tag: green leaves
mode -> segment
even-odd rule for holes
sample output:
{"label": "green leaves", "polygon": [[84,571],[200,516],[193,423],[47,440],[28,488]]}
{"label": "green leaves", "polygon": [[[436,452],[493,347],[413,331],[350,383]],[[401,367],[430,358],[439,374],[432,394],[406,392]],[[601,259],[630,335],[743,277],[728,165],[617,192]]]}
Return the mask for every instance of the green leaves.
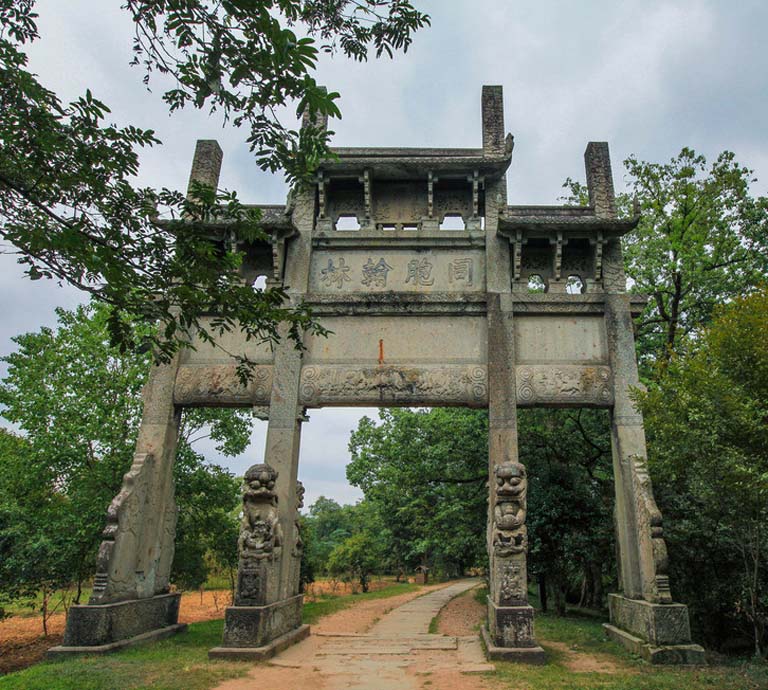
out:
{"label": "green leaves", "polygon": [[635,291],[649,295],[651,299],[640,321],[638,335],[644,360],[659,358],[665,360],[690,336],[711,319],[715,306],[753,289],[764,277],[768,268],[768,216],[765,212],[767,199],[751,195],[752,172],[737,163],[733,153],[725,151],[709,166],[704,157],[684,147],[679,155],[666,164],[642,162],[631,156],[625,163],[632,191],[638,200],[643,214],[637,229],[625,238],[624,253],[627,273],[633,282]]}
{"label": "green leaves", "polygon": [[[2,416],[23,431],[23,439],[0,429],[0,597],[18,598],[43,587],[52,588],[86,580],[93,572],[108,504],[120,489],[122,478],[132,461],[142,410],[141,391],[151,364],[151,356],[126,355],[110,345],[109,329],[125,331],[127,339],[139,341],[152,330],[97,304],[72,311],[57,310],[59,327],[16,336],[16,351],[4,358],[9,370],[0,387]],[[242,453],[249,441],[251,422],[248,412],[219,409],[187,411],[183,416],[174,474],[179,515],[179,559],[173,570],[180,583],[193,584],[207,572],[206,554],[215,553],[217,562],[231,560],[236,552],[237,510],[240,494],[238,481],[222,468],[209,464],[192,446],[204,438],[213,438],[219,452],[232,455]]]}
{"label": "green leaves", "polygon": [[672,575],[681,599],[690,605],[694,624],[710,643],[718,645],[727,637],[749,635],[757,654],[768,650],[768,560],[768,535],[764,529],[768,516],[768,355],[765,345],[768,334],[768,292],[764,288],[716,309],[711,324],[673,355],[646,393],[638,393],[638,402],[644,414],[651,452],[650,465],[660,506],[665,516],[665,534],[669,545]]}
{"label": "green leaves", "polygon": [[[165,332],[147,332],[137,343],[115,318],[109,331],[122,350],[149,350],[157,361],[166,361],[194,335],[211,344],[226,332],[241,331],[247,339],[271,342],[278,339],[278,323],[286,322],[289,335],[298,341],[305,329],[322,332],[303,305],[286,305],[286,295],[280,288],[256,292],[238,274],[244,242],[267,242],[255,213],[242,208],[235,195],[196,187],[190,200],[177,191],[136,188],[133,179],[140,169],[137,149],[160,144],[152,130],[117,126],[105,121],[111,110],[90,91],[66,105],[26,69],[25,44],[38,38],[31,0],[0,0],[0,237],[19,251],[19,259],[32,279],[49,278],[68,283],[112,307],[116,312],[163,324]],[[412,32],[429,22],[406,2],[309,2],[297,0],[255,0],[244,2],[209,0],[125,0],[123,6],[134,21],[133,63],[144,68],[147,85],[157,73],[173,80],[162,95],[171,112],[189,106],[221,113],[224,121],[247,128],[246,140],[263,170],[282,171],[293,185],[310,180],[321,159],[331,156],[328,144],[330,133],[315,125],[297,130],[286,127],[277,116],[281,107],[295,104],[310,116],[340,117],[336,93],[323,90],[313,78],[321,39],[327,47],[354,35],[344,53],[358,58],[369,44],[406,49]],[[239,370],[247,377],[250,363],[242,359]],[[203,316],[216,311],[213,327]]]}

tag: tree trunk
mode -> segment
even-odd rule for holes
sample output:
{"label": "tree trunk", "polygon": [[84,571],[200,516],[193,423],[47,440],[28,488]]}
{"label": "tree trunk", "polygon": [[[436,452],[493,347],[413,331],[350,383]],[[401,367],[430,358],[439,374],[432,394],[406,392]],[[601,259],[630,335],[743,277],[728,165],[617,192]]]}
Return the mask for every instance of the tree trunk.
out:
{"label": "tree trunk", "polygon": [[590,566],[592,585],[592,595],[591,608],[599,610],[603,610],[603,599],[602,568],[600,564],[593,562]]}
{"label": "tree trunk", "polygon": [[43,596],[41,609],[44,637],[48,637],[48,609],[49,595],[48,590],[44,588],[42,591]]}
{"label": "tree trunk", "polygon": [[543,571],[537,575],[538,583],[539,595],[542,613],[547,613],[548,607],[547,588],[546,575]]}

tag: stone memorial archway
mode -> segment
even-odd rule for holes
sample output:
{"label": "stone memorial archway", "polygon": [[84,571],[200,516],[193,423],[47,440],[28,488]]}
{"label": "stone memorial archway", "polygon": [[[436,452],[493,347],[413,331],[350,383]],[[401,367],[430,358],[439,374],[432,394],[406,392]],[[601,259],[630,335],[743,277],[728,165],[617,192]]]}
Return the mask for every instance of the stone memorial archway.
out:
{"label": "stone memorial archway", "polygon": [[[336,148],[338,158],[320,166],[315,187],[297,193],[286,206],[262,206],[263,224],[272,242],[247,246],[244,279],[266,276],[269,284],[284,286],[293,303],[306,302],[332,335],[326,338],[306,336],[302,352],[286,338],[276,349],[224,335],[228,352],[245,354],[256,363],[251,382],[241,386],[234,361],[204,342],[180,353],[170,364],[153,368],[145,393],[144,414],[133,464],[109,510],[90,604],[70,608],[62,653],[104,651],[177,631],[179,595],[168,592],[176,517],[171,473],[181,408],[203,405],[257,407],[269,422],[264,461],[247,472],[236,601],[227,610],[223,644],[212,655],[261,659],[308,633],[302,625],[298,575],[301,545],[295,521],[303,489],[297,484],[300,432],[306,408],[326,406],[458,405],[489,408],[489,480],[488,547],[490,558],[487,643],[491,656],[539,662],[544,657],[534,638],[533,611],[527,600],[526,470],[518,456],[517,407],[604,407],[611,410],[621,593],[611,594],[609,635],[653,661],[685,663],[702,661],[703,649],[691,644],[687,608],[671,600],[662,525],[647,472],[643,420],[629,398],[630,388],[638,384],[632,318],[645,302],[626,293],[620,240],[638,221],[617,219],[607,143],[589,143],[585,157],[590,206],[508,206],[505,173],[512,159],[513,139],[504,133],[502,87],[485,86],[482,97],[482,149]],[[199,141],[190,178],[217,186],[222,155],[216,141]],[[529,291],[530,281],[545,285],[545,293]]]}

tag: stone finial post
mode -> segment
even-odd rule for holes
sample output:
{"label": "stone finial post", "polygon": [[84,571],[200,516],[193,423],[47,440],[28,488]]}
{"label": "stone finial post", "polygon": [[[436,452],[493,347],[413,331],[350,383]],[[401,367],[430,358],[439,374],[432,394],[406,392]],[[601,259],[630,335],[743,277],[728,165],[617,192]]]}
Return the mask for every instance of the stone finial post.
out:
{"label": "stone finial post", "polygon": [[601,218],[616,218],[616,206],[608,142],[589,142],[584,155],[588,190],[590,203],[595,209],[595,214]]}
{"label": "stone finial post", "polygon": [[[315,113],[312,117],[308,110],[302,113],[302,119],[301,126],[304,127],[310,125],[312,125],[326,131],[328,124],[328,114]],[[318,88],[324,93],[327,94],[327,88],[323,86]]]}
{"label": "stone finial post", "polygon": [[482,142],[483,154],[487,156],[502,155],[505,150],[503,87],[499,85],[483,85],[482,90]]}
{"label": "stone finial post", "polygon": [[189,179],[187,195],[189,196],[192,183],[195,182],[207,185],[215,189],[218,187],[223,157],[223,153],[221,148],[216,140],[197,140]]}

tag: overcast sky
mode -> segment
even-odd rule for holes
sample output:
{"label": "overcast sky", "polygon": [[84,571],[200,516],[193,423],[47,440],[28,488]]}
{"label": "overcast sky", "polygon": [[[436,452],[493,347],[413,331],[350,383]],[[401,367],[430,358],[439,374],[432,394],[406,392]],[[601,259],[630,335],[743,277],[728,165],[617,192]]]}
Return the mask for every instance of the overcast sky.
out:
{"label": "overcast sky", "polygon": [[[338,146],[481,146],[480,97],[482,84],[501,84],[504,88],[506,128],[515,135],[515,153],[508,177],[510,203],[556,203],[565,177],[584,179],[582,154],[588,140],[606,140],[610,143],[616,185],[622,187],[622,160],[632,153],[645,160],[665,161],[687,145],[711,158],[724,149],[733,150],[741,163],[754,169],[759,180],[754,193],[765,194],[768,183],[768,140],[766,133],[768,54],[765,45],[768,5],[764,0],[621,0],[561,0],[415,0],[416,6],[432,15],[432,27],[419,33],[407,55],[363,64],[323,57],[318,80],[341,94],[342,120],[331,123]],[[31,68],[64,100],[72,100],[88,88],[112,108],[114,122],[154,129],[165,145],[141,154],[140,184],[184,189],[196,138],[217,138],[225,151],[221,186],[236,190],[246,203],[283,203],[286,189],[280,178],[259,172],[244,142],[246,132],[222,128],[219,120],[195,110],[169,116],[157,92],[150,93],[142,86],[140,69],[129,67],[132,28],[119,0],[37,0],[41,38],[30,50]],[[376,410],[312,410],[302,438],[300,476],[307,488],[307,506],[321,494],[349,503],[361,495],[344,479],[349,434],[362,414],[375,415]],[[82,297],[55,284],[25,280],[11,256],[0,256],[0,356],[13,351],[12,335],[55,323],[54,306],[73,307]],[[263,457],[265,422],[256,422],[251,448],[242,458],[220,458],[211,447],[205,448],[207,457],[239,473]]]}

